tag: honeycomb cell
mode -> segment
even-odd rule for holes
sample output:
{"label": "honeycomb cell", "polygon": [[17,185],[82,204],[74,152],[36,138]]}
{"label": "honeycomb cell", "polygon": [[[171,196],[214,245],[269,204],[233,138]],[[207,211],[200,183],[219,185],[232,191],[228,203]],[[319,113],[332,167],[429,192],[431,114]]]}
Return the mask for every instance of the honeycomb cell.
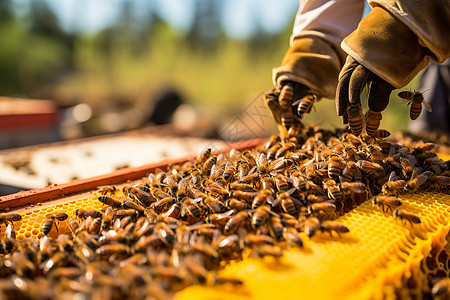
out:
{"label": "honeycomb cell", "polygon": [[33,228],[31,232],[33,236],[37,236],[39,232],[39,230],[35,228],[34,229]]}

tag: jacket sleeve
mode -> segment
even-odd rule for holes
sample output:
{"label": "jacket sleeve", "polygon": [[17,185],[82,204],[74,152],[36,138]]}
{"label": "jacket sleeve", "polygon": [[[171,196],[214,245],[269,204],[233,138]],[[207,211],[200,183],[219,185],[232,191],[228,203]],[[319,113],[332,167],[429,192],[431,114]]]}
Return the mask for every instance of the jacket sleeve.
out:
{"label": "jacket sleeve", "polygon": [[396,88],[401,88],[407,84],[432,60],[438,63],[445,61],[450,56],[450,44],[449,33],[450,25],[450,2],[446,0],[375,0],[369,2],[373,9],[359,24],[357,29],[344,39],[341,45],[342,49],[362,65]]}
{"label": "jacket sleeve", "polygon": [[339,71],[345,61],[346,53],[340,48],[340,44],[344,37],[355,29],[362,16],[364,5],[364,0],[305,0],[300,2],[299,9],[296,16],[292,35],[290,41],[290,46],[280,66],[273,69],[273,78],[274,86],[279,88],[284,81],[292,81],[300,83],[306,86],[320,97],[334,98]]}

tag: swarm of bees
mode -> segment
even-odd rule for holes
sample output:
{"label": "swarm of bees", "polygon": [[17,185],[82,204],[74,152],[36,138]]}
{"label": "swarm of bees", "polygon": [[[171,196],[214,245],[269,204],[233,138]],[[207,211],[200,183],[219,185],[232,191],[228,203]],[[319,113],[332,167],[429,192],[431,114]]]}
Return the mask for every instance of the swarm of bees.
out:
{"label": "swarm of bees", "polygon": [[[334,219],[366,200],[371,199],[373,207],[391,215],[402,223],[414,226],[421,223],[420,217],[401,209],[402,202],[398,198],[398,194],[427,190],[448,191],[450,184],[449,162],[444,162],[432,152],[434,144],[418,144],[410,148],[394,142],[362,138],[342,130],[334,132],[322,130],[318,127],[308,127],[299,131],[289,130],[284,140],[274,135],[264,144],[254,149],[213,155],[210,148],[202,151],[197,158],[180,165],[170,165],[166,171],[157,170],[140,183],[123,187],[105,186],[98,189],[96,197],[104,206],[101,210],[78,208],[71,217],[64,212],[55,212],[46,216],[41,229],[45,236],[39,239],[34,237],[19,241],[15,240],[14,222],[20,220],[20,214],[0,214],[0,223],[8,226],[0,248],[1,272],[0,289],[7,298],[54,298],[58,295],[94,297],[167,299],[174,292],[193,284],[217,285],[221,284],[242,285],[242,280],[214,275],[209,271],[222,268],[227,262],[249,256],[256,258],[278,260],[283,254],[283,249],[293,247],[301,249],[308,240],[318,235],[342,237],[352,229]],[[47,235],[60,222],[68,222],[70,231],[52,239]]]}

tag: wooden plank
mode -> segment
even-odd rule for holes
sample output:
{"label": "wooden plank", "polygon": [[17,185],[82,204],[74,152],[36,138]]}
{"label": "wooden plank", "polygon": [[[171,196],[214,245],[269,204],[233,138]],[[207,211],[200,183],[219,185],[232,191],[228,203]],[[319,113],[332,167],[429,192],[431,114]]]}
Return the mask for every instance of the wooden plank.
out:
{"label": "wooden plank", "polygon": [[[55,184],[42,188],[19,192],[17,193],[0,197],[0,210],[4,210],[46,201],[66,196],[73,194],[95,189],[99,186],[123,183],[127,181],[142,178],[153,172],[158,168],[165,170],[169,164],[181,164],[196,157],[194,156],[171,160],[167,160],[156,163],[144,165],[145,166],[126,168],[117,170],[108,174],[93,177],[84,179],[78,179],[62,184]],[[253,148],[263,143],[263,139],[253,139],[230,144],[227,147],[215,153],[222,152],[226,152],[232,149],[243,150]]]}

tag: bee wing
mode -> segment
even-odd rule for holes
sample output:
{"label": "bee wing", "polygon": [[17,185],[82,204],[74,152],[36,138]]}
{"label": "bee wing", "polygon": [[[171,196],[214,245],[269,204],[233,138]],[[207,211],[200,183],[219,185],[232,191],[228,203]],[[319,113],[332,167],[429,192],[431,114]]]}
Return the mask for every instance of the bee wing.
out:
{"label": "bee wing", "polygon": [[432,112],[432,108],[431,104],[430,104],[424,100],[422,103],[425,107],[428,112]]}
{"label": "bee wing", "polygon": [[300,103],[303,98],[302,98],[300,99],[299,99],[292,103],[292,106],[296,106]]}
{"label": "bee wing", "polygon": [[392,171],[389,176],[388,181],[388,182],[393,181],[395,181],[397,178],[397,176],[395,172],[396,171]]}

